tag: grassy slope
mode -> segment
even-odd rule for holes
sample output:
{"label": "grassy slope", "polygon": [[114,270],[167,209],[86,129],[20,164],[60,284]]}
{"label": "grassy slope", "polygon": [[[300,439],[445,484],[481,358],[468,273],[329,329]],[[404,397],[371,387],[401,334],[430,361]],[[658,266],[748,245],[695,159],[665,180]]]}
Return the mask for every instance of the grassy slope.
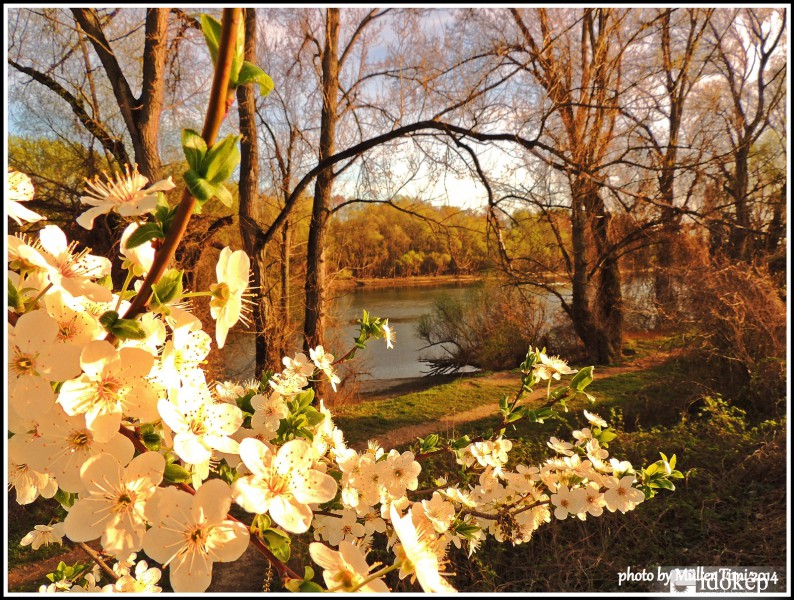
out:
{"label": "grassy slope", "polygon": [[[626,569],[665,566],[774,566],[786,570],[786,468],[785,423],[771,422],[749,425],[747,417],[722,400],[698,400],[701,390],[693,382],[692,364],[682,358],[640,371],[595,379],[589,390],[596,396],[596,405],[579,404],[559,420],[533,425],[521,423],[507,435],[514,440],[513,461],[540,462],[550,454],[545,444],[551,434],[569,440],[571,430],[586,425],[579,409],[586,407],[606,418],[620,435],[610,446],[611,455],[631,460],[636,467],[657,460],[659,451],[678,456],[678,468],[687,475],[674,493],[664,492],[627,515],[610,513],[585,521],[556,521],[540,529],[530,543],[515,547],[490,541],[472,558],[452,548],[450,570],[457,572],[456,583],[461,591],[501,592],[586,591],[617,592],[648,591],[637,584],[617,588],[617,573]],[[491,403],[509,389],[481,385],[474,390],[465,389],[460,381],[386,401],[346,408],[337,420],[350,440],[363,440],[379,431],[438,417],[448,410],[465,410],[478,402]],[[458,425],[459,431],[476,435],[499,424],[498,416]],[[423,463],[424,473],[456,471],[456,464],[445,455]]]}

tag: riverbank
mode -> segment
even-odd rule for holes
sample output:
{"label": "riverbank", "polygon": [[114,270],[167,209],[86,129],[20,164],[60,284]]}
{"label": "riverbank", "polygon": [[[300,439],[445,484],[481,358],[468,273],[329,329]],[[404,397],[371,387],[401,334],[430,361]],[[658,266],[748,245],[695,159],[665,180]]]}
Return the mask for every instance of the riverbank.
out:
{"label": "riverbank", "polygon": [[357,397],[353,401],[375,401],[422,391],[461,379],[476,373],[456,373],[451,374],[402,378],[369,380],[363,380],[358,383]]}
{"label": "riverbank", "polygon": [[421,276],[386,278],[338,278],[333,281],[332,286],[334,291],[350,291],[361,288],[372,289],[379,289],[409,287],[442,286],[447,285],[471,285],[483,281],[483,277],[476,275],[440,275],[436,276]]}

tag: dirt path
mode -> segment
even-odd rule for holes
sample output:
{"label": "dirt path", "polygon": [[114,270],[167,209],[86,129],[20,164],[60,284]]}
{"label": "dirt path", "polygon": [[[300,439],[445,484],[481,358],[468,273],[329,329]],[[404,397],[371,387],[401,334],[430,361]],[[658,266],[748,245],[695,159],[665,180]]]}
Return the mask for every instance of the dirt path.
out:
{"label": "dirt path", "polygon": [[[453,413],[440,420],[421,423],[396,429],[377,437],[381,445],[387,449],[414,441],[419,437],[424,437],[432,433],[438,433],[446,437],[456,437],[456,428],[464,423],[474,421],[498,414],[498,409],[495,403],[491,403],[460,413]],[[655,354],[636,359],[623,365],[610,367],[596,367],[593,374],[597,379],[601,379],[638,371],[653,367],[663,363],[671,357],[672,353],[668,351],[660,351]],[[486,377],[477,378],[477,381],[487,384],[504,384],[514,382],[518,385],[518,379],[515,373],[500,372]],[[529,403],[546,397],[546,389],[542,387],[526,397]]]}

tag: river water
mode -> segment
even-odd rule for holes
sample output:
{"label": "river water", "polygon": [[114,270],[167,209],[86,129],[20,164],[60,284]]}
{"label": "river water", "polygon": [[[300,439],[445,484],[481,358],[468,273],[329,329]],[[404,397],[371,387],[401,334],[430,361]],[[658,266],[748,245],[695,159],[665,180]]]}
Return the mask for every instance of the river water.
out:
{"label": "river water", "polygon": [[464,300],[473,290],[476,284],[453,285],[372,289],[360,288],[335,300],[332,311],[338,316],[339,325],[331,330],[329,339],[341,339],[343,349],[350,347],[359,330],[356,320],[361,318],[365,309],[374,317],[388,318],[390,327],[394,330],[395,340],[392,349],[387,349],[385,340],[370,340],[365,350],[356,354],[357,369],[361,374],[360,380],[409,378],[423,376],[428,367],[419,361],[420,357],[427,357],[439,354],[439,349],[423,349],[426,344],[418,335],[417,328],[421,317],[432,312],[434,302],[444,294],[455,300]]}
{"label": "river water", "polygon": [[[365,308],[373,317],[388,318],[396,337],[393,349],[387,349],[384,340],[370,339],[365,350],[359,350],[352,364],[358,373],[361,381],[405,379],[424,376],[429,367],[419,359],[443,352],[440,348],[427,349],[423,340],[418,336],[417,327],[422,316],[431,313],[435,301],[445,295],[457,300],[464,300],[477,288],[475,283],[409,287],[370,288],[362,287],[340,295],[331,302],[331,325],[327,333],[325,350],[339,356],[349,351],[358,332],[357,321]],[[223,352],[227,367],[226,377],[241,380],[253,376],[254,362],[253,334],[236,328],[229,333]],[[624,292],[629,323],[634,327],[646,328],[652,326],[652,322],[647,322],[649,311],[641,307],[647,303],[650,280],[647,276],[625,281]],[[560,310],[557,299],[550,294],[542,297],[547,319]],[[558,290],[567,297],[567,290],[563,285]],[[295,352],[301,349],[300,341],[296,339]]]}

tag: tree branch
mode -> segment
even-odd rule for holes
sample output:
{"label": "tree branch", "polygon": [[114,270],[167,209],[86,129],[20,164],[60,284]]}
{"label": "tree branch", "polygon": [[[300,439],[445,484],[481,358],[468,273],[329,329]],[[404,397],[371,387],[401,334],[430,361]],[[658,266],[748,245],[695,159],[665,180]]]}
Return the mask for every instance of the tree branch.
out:
{"label": "tree branch", "polygon": [[121,168],[131,162],[122,141],[111,134],[97,121],[90,116],[85,109],[83,101],[72,94],[51,77],[32,68],[23,66],[9,58],[8,64],[53,91],[70,105],[72,111],[89,133],[97,139],[105,150],[111,153]]}

